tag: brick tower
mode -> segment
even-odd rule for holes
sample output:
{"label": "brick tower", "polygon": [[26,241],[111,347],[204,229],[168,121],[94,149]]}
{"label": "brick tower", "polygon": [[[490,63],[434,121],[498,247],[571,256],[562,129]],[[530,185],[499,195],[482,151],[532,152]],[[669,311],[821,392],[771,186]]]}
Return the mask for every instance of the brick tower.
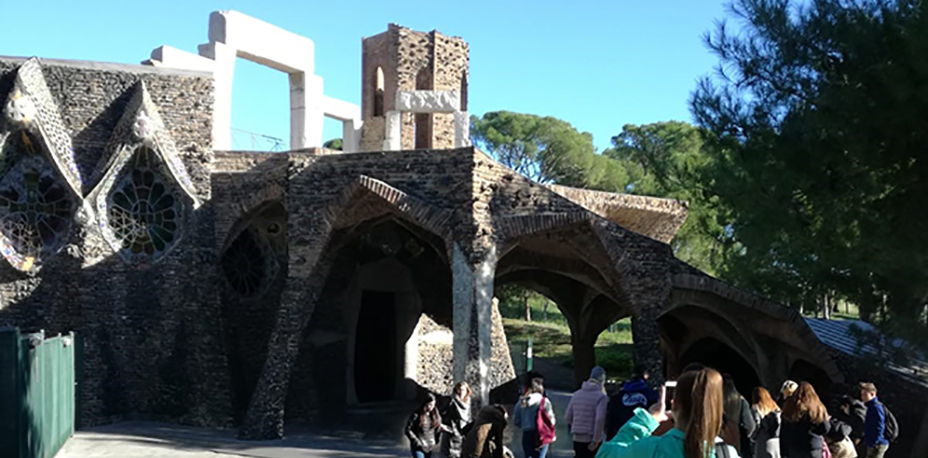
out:
{"label": "brick tower", "polygon": [[[384,149],[386,114],[396,109],[396,91],[430,90],[435,91],[460,91],[460,106],[454,108],[463,113],[467,110],[468,61],[468,45],[462,38],[445,36],[436,31],[428,32],[419,32],[391,23],[387,31],[362,40],[362,118],[364,122],[360,147],[362,151],[378,151]],[[400,119],[400,150],[453,148],[455,144],[454,113],[415,113],[403,112]]]}

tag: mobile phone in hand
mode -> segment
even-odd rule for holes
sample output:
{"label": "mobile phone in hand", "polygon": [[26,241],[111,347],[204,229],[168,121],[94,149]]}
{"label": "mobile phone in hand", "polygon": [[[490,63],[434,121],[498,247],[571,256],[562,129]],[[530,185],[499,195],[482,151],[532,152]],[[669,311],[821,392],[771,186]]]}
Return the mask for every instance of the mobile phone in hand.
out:
{"label": "mobile phone in hand", "polygon": [[672,411],[672,402],[674,397],[675,389],[677,385],[677,381],[666,381],[662,388],[661,395],[661,400],[664,406],[665,411]]}

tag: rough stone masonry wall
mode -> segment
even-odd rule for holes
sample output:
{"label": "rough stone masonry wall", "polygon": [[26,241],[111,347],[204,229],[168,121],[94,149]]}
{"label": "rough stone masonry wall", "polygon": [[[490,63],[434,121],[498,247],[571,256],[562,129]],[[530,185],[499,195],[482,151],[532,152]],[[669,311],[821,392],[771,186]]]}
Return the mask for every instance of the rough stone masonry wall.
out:
{"label": "rough stone masonry wall", "polygon": [[[462,88],[462,79],[468,78],[469,58],[469,49],[467,44],[462,38],[445,36],[436,32],[434,36],[434,66],[433,70],[435,90],[456,90],[460,92],[462,101],[466,100],[466,88]],[[433,148],[453,148],[455,136],[454,125],[454,114],[437,113],[432,115],[433,121]]]}
{"label": "rough stone masonry wall", "polygon": [[[73,224],[67,245],[36,274],[22,274],[0,260],[0,324],[16,325],[28,331],[42,328],[51,333],[75,331],[84,341],[83,382],[80,387],[83,425],[87,425],[127,418],[172,418],[199,424],[222,424],[228,420],[228,390],[225,359],[221,349],[219,309],[215,289],[213,210],[208,203],[191,215],[181,241],[167,256],[147,270],[130,269],[104,242],[96,230]],[[123,114],[136,83],[143,80],[179,150],[199,198],[206,203],[210,197],[209,175],[212,101],[212,81],[207,75],[131,66],[50,61],[42,61],[43,72],[74,146],[85,194],[97,183],[89,182],[106,159],[103,150],[114,126]],[[21,59],[0,59],[0,97],[6,99]]]}
{"label": "rough stone masonry wall", "polygon": [[[428,86],[422,89],[434,89],[434,34],[414,31],[406,28],[391,28],[391,33],[395,33],[396,47],[396,65],[397,89],[402,90],[417,90],[417,75],[423,70],[427,72]],[[405,150],[415,149],[415,113],[403,113],[401,129],[401,147]],[[433,148],[444,148],[433,141]],[[452,144],[445,148],[453,147],[453,129],[452,131]]]}

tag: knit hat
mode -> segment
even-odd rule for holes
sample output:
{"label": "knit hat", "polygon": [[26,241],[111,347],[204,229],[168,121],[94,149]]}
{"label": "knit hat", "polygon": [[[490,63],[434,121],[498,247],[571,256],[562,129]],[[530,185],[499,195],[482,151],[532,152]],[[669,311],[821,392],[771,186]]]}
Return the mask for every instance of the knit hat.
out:
{"label": "knit hat", "polygon": [[595,366],[591,371],[590,375],[590,379],[599,381],[601,383],[605,382],[606,378],[606,374],[604,369],[600,366]]}
{"label": "knit hat", "polygon": [[780,391],[782,396],[786,397],[790,396],[794,392],[795,392],[798,387],[798,383],[794,381],[790,380],[786,380],[782,385]]}

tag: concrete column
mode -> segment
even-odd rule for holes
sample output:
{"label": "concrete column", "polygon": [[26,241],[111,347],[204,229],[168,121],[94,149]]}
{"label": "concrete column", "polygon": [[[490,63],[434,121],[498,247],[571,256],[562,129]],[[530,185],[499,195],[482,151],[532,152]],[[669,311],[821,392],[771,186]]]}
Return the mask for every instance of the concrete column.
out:
{"label": "concrete column", "polygon": [[390,111],[385,114],[385,133],[383,145],[383,151],[397,151],[401,149],[401,141],[402,113],[398,111]]}
{"label": "concrete column", "polygon": [[477,397],[479,405],[488,405],[490,388],[488,379],[492,349],[491,333],[492,321],[492,306],[495,272],[497,259],[495,246],[490,246],[488,250],[480,255],[476,262],[470,260],[456,243],[452,249],[453,303],[454,310],[453,315],[453,364],[455,381],[465,380],[469,383]]}
{"label": "concrete column", "polygon": [[467,112],[454,111],[454,127],[455,133],[454,148],[460,148],[471,145],[469,129],[469,116]]}
{"label": "concrete column", "polygon": [[324,119],[323,92],[323,81],[321,77],[303,72],[289,73],[291,122],[290,131],[290,149],[297,149],[322,146],[322,134]]}
{"label": "concrete column", "polygon": [[237,50],[219,42],[213,42],[198,46],[199,55],[215,61],[213,69],[214,79],[213,145],[213,150],[227,151],[232,149],[231,136],[232,100],[233,79]]}
{"label": "concrete column", "polygon": [[587,380],[592,369],[596,365],[595,354],[595,345],[596,337],[591,337],[587,335],[576,335],[572,333],[571,339],[573,362],[575,388],[579,389],[583,381]]}

